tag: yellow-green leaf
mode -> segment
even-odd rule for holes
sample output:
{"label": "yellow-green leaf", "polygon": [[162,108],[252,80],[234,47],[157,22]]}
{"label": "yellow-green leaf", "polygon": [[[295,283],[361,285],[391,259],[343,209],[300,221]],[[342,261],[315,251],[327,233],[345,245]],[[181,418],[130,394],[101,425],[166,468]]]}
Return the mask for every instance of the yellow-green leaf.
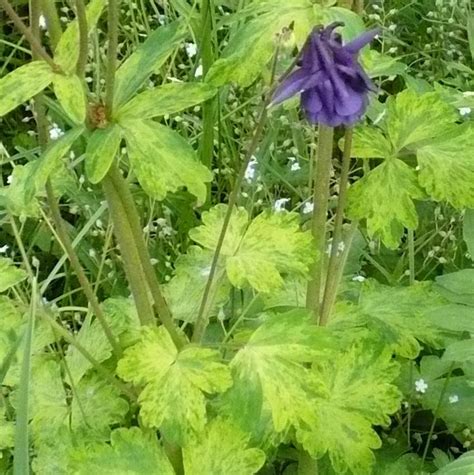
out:
{"label": "yellow-green leaf", "polygon": [[416,229],[418,222],[417,212],[413,200],[422,197],[423,193],[419,186],[415,171],[399,159],[392,158],[386,160],[354,184],[349,190],[348,215],[353,219],[366,219],[369,236],[375,236],[381,238],[384,244],[391,248],[397,247],[405,228]]}
{"label": "yellow-green leaf", "polygon": [[[392,152],[392,147],[390,143],[378,128],[367,126],[365,127],[359,127],[354,130],[353,139],[352,150],[351,152],[352,156],[359,158],[386,158],[391,156]],[[342,145],[345,140],[341,140]]]}
{"label": "yellow-green leaf", "polygon": [[152,73],[156,73],[184,37],[185,33],[181,23],[177,21],[165,26],[160,27],[150,34],[147,38],[119,68],[116,75],[114,102],[114,108],[118,108],[125,103],[136,93],[146,80]]}
{"label": "yellow-green leaf", "polygon": [[205,394],[213,394],[225,391],[232,383],[229,368],[220,361],[220,355],[218,351],[192,346],[188,346],[178,352],[169,335],[163,327],[153,329],[145,327],[142,340],[125,351],[123,358],[119,361],[117,371],[120,377],[144,388],[139,396],[140,412],[143,421],[147,426],[159,428],[171,442],[183,445],[190,442],[203,431],[206,423],[206,401]]}
{"label": "yellow-green leaf", "polygon": [[262,450],[248,447],[250,435],[243,432],[227,420],[218,418],[208,424],[205,431],[199,438],[183,450],[184,467],[186,475],[253,475],[262,467],[265,461],[265,454]]}
{"label": "yellow-green leaf", "polygon": [[17,284],[23,280],[27,277],[27,273],[23,270],[15,266],[11,260],[11,259],[0,257],[0,292],[3,292],[7,290]]}
{"label": "yellow-green leaf", "polygon": [[53,79],[54,74],[50,66],[45,61],[34,61],[16,69],[0,79],[0,118],[21,104],[30,99],[48,86]]}
{"label": "yellow-green leaf", "polygon": [[185,186],[189,192],[197,197],[200,203],[205,201],[207,190],[206,185],[212,178],[211,172],[199,162],[194,151],[188,142],[176,132],[169,128],[150,120],[136,120],[123,122],[124,134],[128,148],[129,155],[133,169],[141,185],[147,194],[156,199],[163,200],[169,192],[174,192]]}
{"label": "yellow-green leaf", "polygon": [[113,124],[104,129],[96,129],[92,134],[88,141],[86,150],[85,167],[86,173],[90,181],[95,184],[101,181],[107,173],[115,158],[119,149],[122,138],[122,130],[120,126]]}
{"label": "yellow-green leaf", "polygon": [[124,119],[136,118],[143,119],[155,117],[178,112],[207,100],[214,96],[218,90],[206,83],[169,83],[141,93],[122,106],[116,114],[119,120]]}
{"label": "yellow-green leaf", "polygon": [[83,84],[77,75],[69,75],[55,74],[53,81],[55,95],[66,113],[75,123],[80,124],[84,122],[86,117],[86,96]]}
{"label": "yellow-green leaf", "polygon": [[[79,28],[77,19],[74,19],[68,26],[62,35],[54,52],[54,60],[62,69],[65,73],[70,73],[75,69],[79,54]],[[91,0],[88,4],[86,10],[87,21],[89,33],[94,29],[99,19],[106,4],[106,0]]]}
{"label": "yellow-green leaf", "polygon": [[456,208],[474,207],[474,126],[468,125],[457,127],[456,135],[441,137],[422,147],[417,150],[417,157],[420,168],[419,179],[420,183],[435,200],[446,201]]}

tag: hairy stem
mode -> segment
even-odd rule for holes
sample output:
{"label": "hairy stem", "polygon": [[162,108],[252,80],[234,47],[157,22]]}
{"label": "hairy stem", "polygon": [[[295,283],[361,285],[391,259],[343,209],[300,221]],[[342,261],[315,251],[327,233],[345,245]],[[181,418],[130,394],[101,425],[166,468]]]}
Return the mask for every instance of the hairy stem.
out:
{"label": "hairy stem", "polygon": [[79,53],[78,60],[76,66],[76,72],[79,77],[82,78],[85,72],[88,56],[88,28],[86,12],[85,5],[83,0],[75,0],[76,10],[76,14],[78,22],[79,30]]}
{"label": "hairy stem", "polygon": [[415,282],[415,245],[414,232],[412,229],[408,229],[408,247],[409,269],[409,282],[412,286]]}
{"label": "hairy stem", "polygon": [[306,302],[306,307],[313,312],[315,320],[318,321],[320,313],[320,304],[323,282],[322,282],[326,241],[326,225],[328,206],[330,178],[333,144],[334,128],[319,124],[318,151],[316,157],[316,162],[313,166],[314,171],[313,180],[313,201],[314,207],[311,228],[317,254],[315,262],[313,266],[311,279],[308,284]]}
{"label": "hairy stem", "polygon": [[41,11],[46,20],[46,24],[49,35],[50,40],[52,48],[56,48],[62,34],[62,29],[60,20],[57,11],[55,2],[48,0],[41,0]]}
{"label": "hairy stem", "polygon": [[105,103],[107,119],[110,119],[112,115],[113,104],[115,85],[115,78],[117,59],[119,10],[118,6],[120,0],[109,0],[108,7],[108,37],[107,60],[106,85],[106,92]]}
{"label": "hairy stem", "polygon": [[150,257],[145,240],[143,236],[139,215],[130,190],[126,182],[117,167],[114,164],[109,171],[108,176],[115,188],[117,194],[121,201],[125,214],[128,218],[129,223],[134,239],[134,243],[138,252],[141,264],[155,304],[159,318],[169,333],[178,349],[184,346],[186,342],[185,338],[179,333],[175,325],[168,305],[162,293],[161,288],[154,269],[150,261]]}
{"label": "hairy stem", "polygon": [[8,0],[0,0],[0,6],[2,6],[8,16],[12,21],[17,29],[22,33],[30,44],[33,52],[38,57],[42,59],[48,63],[53,69],[57,71],[59,69],[51,57],[46,51],[41,44],[39,40],[25,24],[17,14],[10,4]]}
{"label": "hairy stem", "polygon": [[339,255],[341,252],[338,246],[343,242],[342,235],[344,216],[347,198],[347,193],[352,145],[353,132],[352,128],[348,128],[345,133],[344,147],[341,174],[339,184],[339,196],[331,245],[330,259],[328,266],[324,295],[321,312],[320,323],[323,326],[327,324],[335,301],[340,280],[337,274],[337,270],[340,259]]}
{"label": "hairy stem", "polygon": [[113,223],[114,231],[121,253],[124,267],[140,320],[142,325],[155,325],[155,320],[148,292],[148,287],[144,285],[146,281],[139,255],[134,242],[134,236],[129,223],[127,215],[122,206],[120,197],[108,175],[102,180],[102,186],[109,208],[110,217]]}

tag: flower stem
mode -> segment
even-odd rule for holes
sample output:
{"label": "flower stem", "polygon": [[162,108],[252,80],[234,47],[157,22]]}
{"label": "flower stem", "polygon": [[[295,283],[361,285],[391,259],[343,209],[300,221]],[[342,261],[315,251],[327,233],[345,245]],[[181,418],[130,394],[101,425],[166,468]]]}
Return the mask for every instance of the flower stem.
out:
{"label": "flower stem", "polygon": [[150,257],[143,234],[137,209],[134,202],[133,197],[126,182],[119,171],[117,166],[113,165],[109,171],[108,176],[115,189],[117,195],[121,201],[125,216],[127,217],[133,236],[134,243],[138,253],[140,261],[156,307],[159,318],[169,333],[175,344],[178,349],[182,348],[186,344],[186,340],[178,331],[173,319],[167,303],[162,293],[161,288],[154,269],[150,261]]}
{"label": "flower stem", "polygon": [[62,29],[55,3],[50,0],[41,0],[41,11],[44,16],[46,20],[46,24],[51,44],[51,46],[55,49],[61,37],[62,33]]}
{"label": "flower stem", "polygon": [[146,281],[139,255],[134,242],[134,236],[120,198],[109,176],[106,176],[102,182],[102,186],[109,208],[110,217],[113,223],[114,232],[121,251],[124,267],[135,303],[140,321],[142,325],[154,325],[155,321],[153,312],[148,292],[148,287],[144,284]]}
{"label": "flower stem", "polygon": [[320,302],[322,290],[322,281],[324,262],[324,258],[326,243],[326,225],[328,206],[330,178],[331,165],[333,146],[334,128],[321,124],[319,126],[318,149],[316,157],[316,162],[313,166],[314,173],[313,178],[313,200],[314,208],[311,228],[317,254],[315,262],[313,266],[312,275],[307,288],[306,307],[313,312],[315,320],[318,321],[320,312]]}
{"label": "flower stem", "polygon": [[414,232],[412,229],[408,229],[408,246],[409,268],[409,282],[412,286],[415,282],[415,253]]}
{"label": "flower stem", "polygon": [[340,251],[339,246],[342,241],[342,234],[344,214],[347,198],[347,192],[351,155],[353,132],[352,128],[347,128],[345,134],[344,147],[341,174],[339,184],[339,196],[331,245],[330,258],[327,273],[326,282],[320,320],[320,325],[325,326],[329,319],[336,297],[339,284],[338,272],[337,271],[340,264]]}
{"label": "flower stem", "polygon": [[41,44],[39,40],[25,24],[17,14],[10,4],[8,0],[0,0],[0,6],[2,6],[8,16],[12,21],[17,29],[22,33],[30,44],[32,49],[32,52],[45,61],[55,70],[58,71],[58,66],[54,62],[54,61],[51,57],[46,51]]}
{"label": "flower stem", "polygon": [[119,10],[118,6],[120,0],[109,0],[108,5],[108,16],[107,20],[108,34],[107,63],[106,78],[106,91],[105,104],[107,119],[111,119],[112,114],[115,84],[115,78],[117,59],[118,37],[118,32]]}
{"label": "flower stem", "polygon": [[76,10],[76,14],[78,22],[79,32],[79,54],[76,66],[76,72],[80,79],[84,75],[88,57],[88,28],[86,12],[85,5],[83,0],[75,0]]}

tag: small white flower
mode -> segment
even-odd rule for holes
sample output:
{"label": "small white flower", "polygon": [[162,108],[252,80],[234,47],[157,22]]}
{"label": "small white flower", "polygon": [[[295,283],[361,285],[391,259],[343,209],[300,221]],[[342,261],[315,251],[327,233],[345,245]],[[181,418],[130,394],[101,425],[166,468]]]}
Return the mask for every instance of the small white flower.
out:
{"label": "small white flower", "polygon": [[420,379],[415,381],[415,389],[416,391],[424,394],[428,388],[428,384],[426,383],[424,379]]}
{"label": "small white flower", "polygon": [[50,127],[49,131],[49,135],[51,140],[56,140],[65,134],[64,133],[61,128],[60,129],[56,123],[53,123],[52,127]]}
{"label": "small white flower", "polygon": [[33,256],[32,258],[32,262],[31,262],[33,267],[37,269],[40,267],[40,262],[38,258],[35,257],[37,256]]}
{"label": "small white flower", "polygon": [[474,91],[465,91],[464,93],[463,91],[463,96],[466,97],[470,97],[474,96]]}
{"label": "small white flower", "polygon": [[150,264],[154,266],[154,265],[158,264],[159,260],[158,262],[158,259],[154,258],[150,258]]}
{"label": "small white flower", "polygon": [[0,249],[0,254],[4,254],[8,251],[9,247],[9,246],[5,244],[6,245],[1,246]]}
{"label": "small white flower", "polygon": [[353,281],[361,283],[365,281],[367,279],[364,276],[358,275],[352,278]]}
{"label": "small white flower", "polygon": [[252,156],[247,166],[244,177],[247,182],[252,182],[255,178],[256,172],[257,160],[255,156]]}
{"label": "small white flower", "polygon": [[203,73],[203,69],[202,65],[199,65],[196,69],[196,70],[194,74],[194,75],[197,79],[198,77],[202,77]]}
{"label": "small white flower", "polygon": [[279,212],[281,212],[285,210],[285,204],[291,200],[288,198],[281,198],[276,200],[273,206],[274,211]]}
{"label": "small white flower", "polygon": [[45,30],[47,28],[46,17],[45,19],[44,15],[40,15],[38,21],[38,23],[41,29]]}
{"label": "small white flower", "polygon": [[471,108],[469,107],[461,107],[458,109],[461,116],[465,116],[470,114],[471,112]]}
{"label": "small white flower", "polygon": [[166,22],[166,16],[162,14],[158,15],[158,21],[160,25],[164,25]]}
{"label": "small white flower", "polygon": [[309,202],[305,202],[303,207],[302,210],[303,214],[309,214],[313,212],[314,208],[314,203],[307,201]]}
{"label": "small white flower", "polygon": [[7,184],[12,184],[13,180],[13,175],[8,175],[7,180]]}
{"label": "small white flower", "polygon": [[455,394],[454,394],[450,396],[449,397],[449,402],[450,404],[454,404],[458,402],[459,400],[459,396]]}
{"label": "small white flower", "polygon": [[185,43],[185,49],[187,54],[189,58],[191,58],[195,56],[197,52],[197,45],[194,43]]}
{"label": "small white flower", "polygon": [[296,161],[291,164],[290,169],[292,171],[297,171],[301,169],[301,167],[298,162],[297,163]]}

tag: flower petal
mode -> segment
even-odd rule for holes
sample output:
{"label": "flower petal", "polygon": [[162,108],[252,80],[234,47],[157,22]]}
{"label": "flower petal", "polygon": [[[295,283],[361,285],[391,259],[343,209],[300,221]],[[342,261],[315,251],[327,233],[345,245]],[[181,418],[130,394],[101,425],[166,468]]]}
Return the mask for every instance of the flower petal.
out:
{"label": "flower petal", "polygon": [[304,109],[306,113],[316,114],[322,109],[323,105],[321,100],[319,96],[317,88],[312,88],[303,92],[301,96],[301,102]]}
{"label": "flower petal", "polygon": [[364,33],[350,42],[346,44],[343,48],[351,54],[357,54],[361,49],[372,41],[376,36],[380,34],[380,29],[377,28]]}
{"label": "flower petal", "polygon": [[349,116],[354,114],[358,114],[363,108],[364,104],[364,95],[360,93],[350,90],[349,94],[344,98],[336,98],[335,105],[335,109],[336,113],[342,116]]}
{"label": "flower petal", "polygon": [[300,92],[304,89],[305,84],[311,80],[311,75],[309,71],[305,69],[298,69],[289,75],[281,84],[276,90],[273,96],[271,101],[271,105],[275,105],[280,103],[286,100],[296,94]]}

